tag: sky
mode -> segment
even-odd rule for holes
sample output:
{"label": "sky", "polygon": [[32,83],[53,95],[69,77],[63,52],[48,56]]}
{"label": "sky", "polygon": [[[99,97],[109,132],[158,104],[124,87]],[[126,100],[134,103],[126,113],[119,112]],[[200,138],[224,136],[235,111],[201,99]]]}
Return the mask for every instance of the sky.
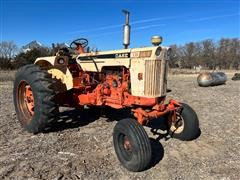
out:
{"label": "sky", "polygon": [[141,0],[88,0],[83,1],[79,0],[0,0],[0,41],[13,41],[20,47],[28,43],[33,40],[36,40],[47,46],[51,46],[51,43],[64,42],[69,44],[73,40],[77,38],[87,38],[91,47],[97,48],[102,50],[121,49],[123,36],[122,30],[125,19],[122,9],[127,9],[130,13],[131,35],[131,42],[130,47],[151,46],[151,36],[155,35],[159,35],[163,37],[163,45],[167,46],[174,44],[181,45],[190,42],[200,41],[206,39],[212,39],[216,41],[223,37],[228,38],[240,38],[240,0]]}

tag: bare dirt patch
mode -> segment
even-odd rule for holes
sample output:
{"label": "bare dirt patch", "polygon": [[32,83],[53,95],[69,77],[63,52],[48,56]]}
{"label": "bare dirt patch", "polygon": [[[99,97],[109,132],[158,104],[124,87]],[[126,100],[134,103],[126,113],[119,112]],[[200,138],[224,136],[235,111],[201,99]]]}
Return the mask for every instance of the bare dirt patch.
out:
{"label": "bare dirt patch", "polygon": [[197,75],[171,75],[169,79],[169,88],[173,90],[169,95],[180,101],[187,103],[193,107],[197,113],[200,121],[201,130],[201,134],[199,138],[193,141],[185,142],[173,139],[167,140],[163,138],[159,141],[153,140],[158,137],[150,134],[153,147],[153,158],[152,167],[144,172],[136,173],[129,172],[124,168],[120,164],[116,157],[113,147],[112,138],[112,130],[117,121],[111,121],[116,117],[108,117],[109,110],[105,111],[101,117],[87,109],[85,113],[80,113],[72,109],[62,112],[57,126],[49,132],[35,135],[28,133],[21,128],[16,118],[12,100],[12,90],[13,86],[11,81],[0,81],[0,179],[24,179],[28,178],[33,179],[192,179],[240,179],[240,111],[240,81],[234,81],[230,80],[233,74],[230,74],[226,85],[204,88],[197,85],[196,79]]}
{"label": "bare dirt patch", "polygon": [[15,77],[15,72],[17,71],[10,71],[4,70],[0,70],[0,82],[5,81],[13,81]]}

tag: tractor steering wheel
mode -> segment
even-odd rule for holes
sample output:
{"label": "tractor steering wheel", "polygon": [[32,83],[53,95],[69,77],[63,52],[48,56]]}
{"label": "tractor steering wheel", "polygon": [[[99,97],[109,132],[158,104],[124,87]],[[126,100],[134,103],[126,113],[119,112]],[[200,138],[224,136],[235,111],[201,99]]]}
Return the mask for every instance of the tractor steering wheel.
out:
{"label": "tractor steering wheel", "polygon": [[80,45],[83,49],[84,48],[88,45],[88,40],[84,38],[79,38],[81,39],[77,39],[71,42],[70,47],[71,49],[76,50],[79,48]]}

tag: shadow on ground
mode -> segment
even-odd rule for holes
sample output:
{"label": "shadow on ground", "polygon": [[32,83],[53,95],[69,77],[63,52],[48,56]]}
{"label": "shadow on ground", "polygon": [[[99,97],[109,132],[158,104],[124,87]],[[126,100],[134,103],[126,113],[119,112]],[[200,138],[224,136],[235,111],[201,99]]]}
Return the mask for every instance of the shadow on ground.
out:
{"label": "shadow on ground", "polygon": [[97,120],[102,117],[107,119],[105,120],[109,122],[116,121],[118,121],[125,118],[131,117],[131,110],[127,109],[124,109],[118,110],[107,107],[102,108],[94,107],[90,107],[92,108],[84,109],[68,109],[59,113],[57,119],[57,121],[50,127],[44,131],[44,133],[48,133],[53,132],[62,131],[66,129],[69,129],[81,127],[89,124]]}
{"label": "shadow on ground", "polygon": [[152,158],[148,169],[149,169],[155,166],[156,165],[163,159],[164,155],[164,149],[162,145],[159,141],[158,139],[150,138],[149,139],[151,144],[152,150]]}

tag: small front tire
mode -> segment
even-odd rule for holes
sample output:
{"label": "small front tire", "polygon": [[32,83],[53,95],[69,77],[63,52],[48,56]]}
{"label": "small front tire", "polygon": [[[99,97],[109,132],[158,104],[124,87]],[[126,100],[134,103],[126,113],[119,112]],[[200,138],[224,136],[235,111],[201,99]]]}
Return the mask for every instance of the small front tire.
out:
{"label": "small front tire", "polygon": [[171,125],[169,131],[173,138],[174,138],[187,141],[190,140],[197,138],[200,132],[199,125],[199,121],[196,113],[189,105],[182,103],[181,102],[182,108],[181,112],[177,112],[177,123]]}
{"label": "small front tire", "polygon": [[116,125],[114,129],[113,135],[113,139],[115,151],[119,160],[124,167],[131,171],[137,172],[145,170],[148,167],[151,160],[151,153],[152,155],[151,145],[147,134],[143,127],[134,119],[128,118],[126,119],[120,120]]}

